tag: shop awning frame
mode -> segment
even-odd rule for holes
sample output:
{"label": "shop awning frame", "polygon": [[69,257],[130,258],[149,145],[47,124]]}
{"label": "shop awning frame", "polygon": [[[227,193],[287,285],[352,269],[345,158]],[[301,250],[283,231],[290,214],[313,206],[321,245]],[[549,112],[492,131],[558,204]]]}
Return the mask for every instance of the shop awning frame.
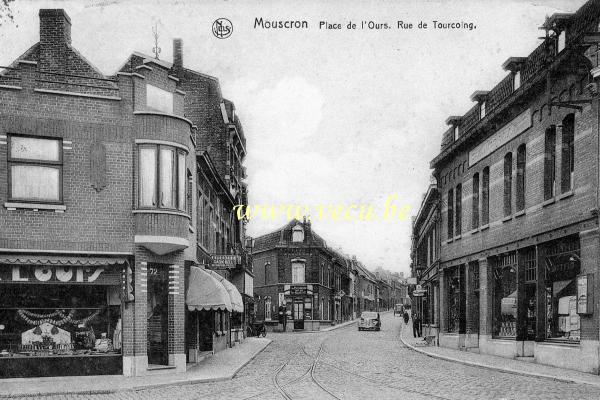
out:
{"label": "shop awning frame", "polygon": [[222,276],[215,272],[210,270],[205,270],[221,283],[225,288],[229,294],[232,307],[231,311],[238,312],[243,312],[244,310],[243,300],[241,294],[233,284]]}
{"label": "shop awning frame", "polygon": [[81,256],[37,255],[30,255],[20,256],[8,256],[0,257],[0,264],[17,265],[46,265],[69,266],[91,266],[114,265],[123,265],[128,262],[127,258],[121,257],[93,257]]}

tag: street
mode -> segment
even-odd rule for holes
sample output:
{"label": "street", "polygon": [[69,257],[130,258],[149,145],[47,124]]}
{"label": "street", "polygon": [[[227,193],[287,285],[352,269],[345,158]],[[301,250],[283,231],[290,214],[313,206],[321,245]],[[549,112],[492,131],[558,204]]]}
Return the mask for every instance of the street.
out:
{"label": "street", "polygon": [[398,338],[402,324],[401,318],[385,312],[382,316],[382,330],[378,332],[358,332],[355,324],[329,332],[313,333],[269,333],[272,343],[230,381],[168,387],[107,395],[50,396],[44,399],[179,399],[336,399],[562,399],[587,399],[600,398],[600,388],[527,377],[461,365],[428,357],[404,347]]}

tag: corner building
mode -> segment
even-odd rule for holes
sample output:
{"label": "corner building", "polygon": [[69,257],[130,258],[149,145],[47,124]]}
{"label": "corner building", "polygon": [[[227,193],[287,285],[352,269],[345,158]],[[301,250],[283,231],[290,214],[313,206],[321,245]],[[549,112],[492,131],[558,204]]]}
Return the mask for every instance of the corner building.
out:
{"label": "corner building", "polygon": [[600,1],[589,1],[573,14],[555,14],[544,23],[546,38],[528,57],[511,57],[503,64],[508,75],[490,91],[478,91],[473,94],[474,105],[464,116],[448,117],[449,128],[443,136],[441,152],[431,163],[441,197],[439,281],[440,295],[440,345],[507,357],[532,360],[539,363],[594,373],[599,373],[599,343],[600,283],[598,267],[600,240],[598,228],[599,132],[598,62]]}

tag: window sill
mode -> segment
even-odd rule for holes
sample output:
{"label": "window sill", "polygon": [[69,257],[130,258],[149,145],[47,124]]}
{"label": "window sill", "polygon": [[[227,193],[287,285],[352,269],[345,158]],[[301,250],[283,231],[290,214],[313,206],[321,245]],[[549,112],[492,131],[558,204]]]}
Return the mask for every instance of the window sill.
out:
{"label": "window sill", "polygon": [[511,215],[507,215],[509,216],[506,216],[500,221],[505,222],[512,220],[513,216]]}
{"label": "window sill", "polygon": [[479,228],[476,228],[472,230],[468,233],[472,235],[477,233],[479,232]]}
{"label": "window sill", "polygon": [[452,243],[454,239],[452,238],[450,238],[444,243],[448,244]]}
{"label": "window sill", "polygon": [[569,190],[569,191],[563,193],[557,198],[560,200],[573,196],[574,194],[573,190]]}
{"label": "window sill", "polygon": [[4,207],[8,210],[13,211],[19,209],[30,209],[35,211],[42,210],[49,210],[54,211],[60,213],[66,211],[66,206],[61,204],[47,204],[33,203],[11,202],[5,202]]}
{"label": "window sill", "polygon": [[545,207],[554,203],[555,202],[555,198],[553,197],[549,199],[544,201],[542,204],[542,207]]}
{"label": "window sill", "polygon": [[551,345],[555,346],[566,347],[579,348],[580,346],[580,342],[571,341],[556,339],[546,339],[546,340],[539,342],[537,342],[537,345]]}
{"label": "window sill", "polygon": [[481,226],[480,230],[483,231],[487,229],[489,229],[489,224],[484,224],[486,225]]}
{"label": "window sill", "polygon": [[521,216],[525,215],[525,210],[522,210],[520,211],[516,213],[515,213],[514,217],[517,218]]}
{"label": "window sill", "polygon": [[173,210],[151,209],[137,209],[132,211],[133,214],[165,214],[182,216],[187,218],[191,221],[191,218],[187,213],[179,211]]}
{"label": "window sill", "polygon": [[454,237],[454,241],[457,241],[461,239],[462,237],[462,235],[458,235]]}
{"label": "window sill", "polygon": [[186,122],[191,126],[194,124],[188,119],[182,116],[170,113],[160,112],[162,111],[149,110],[145,110],[143,111],[134,111],[133,114],[136,115],[152,115],[163,116],[178,119]]}

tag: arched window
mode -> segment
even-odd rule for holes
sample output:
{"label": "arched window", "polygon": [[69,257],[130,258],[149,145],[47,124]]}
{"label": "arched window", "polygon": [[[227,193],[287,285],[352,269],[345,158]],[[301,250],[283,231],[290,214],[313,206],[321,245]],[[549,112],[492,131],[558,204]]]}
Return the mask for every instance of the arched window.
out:
{"label": "arched window", "polygon": [[454,201],[454,193],[453,189],[448,190],[447,201],[447,223],[448,239],[449,239],[453,238],[454,234],[454,222],[453,220],[454,216],[454,209],[453,205]]}
{"label": "arched window", "polygon": [[462,185],[460,184],[456,186],[455,193],[455,198],[456,196],[455,203],[455,232],[457,236],[462,234]]}
{"label": "arched window", "polygon": [[507,153],[504,158],[504,215],[508,216],[512,214],[512,161],[512,153]]}
{"label": "arched window", "polygon": [[556,141],[556,129],[555,125],[551,125],[545,132],[545,146],[544,169],[544,201],[553,198],[555,194],[555,173],[556,151],[555,147]]}
{"label": "arched window", "polygon": [[473,190],[472,201],[472,229],[475,229],[479,227],[479,183],[480,185],[479,178],[479,173],[475,173],[473,177],[472,190]]}
{"label": "arched window", "polygon": [[481,186],[482,184],[481,205],[481,224],[485,225],[489,224],[489,167],[484,167],[482,174],[482,179]]}
{"label": "arched window", "polygon": [[518,147],[517,152],[517,177],[516,188],[516,211],[521,211],[525,209],[525,193],[526,171],[526,146],[527,145],[523,144]]}
{"label": "arched window", "polygon": [[561,192],[564,193],[572,190],[573,183],[574,161],[574,114],[569,114],[562,120],[562,135],[561,168]]}

